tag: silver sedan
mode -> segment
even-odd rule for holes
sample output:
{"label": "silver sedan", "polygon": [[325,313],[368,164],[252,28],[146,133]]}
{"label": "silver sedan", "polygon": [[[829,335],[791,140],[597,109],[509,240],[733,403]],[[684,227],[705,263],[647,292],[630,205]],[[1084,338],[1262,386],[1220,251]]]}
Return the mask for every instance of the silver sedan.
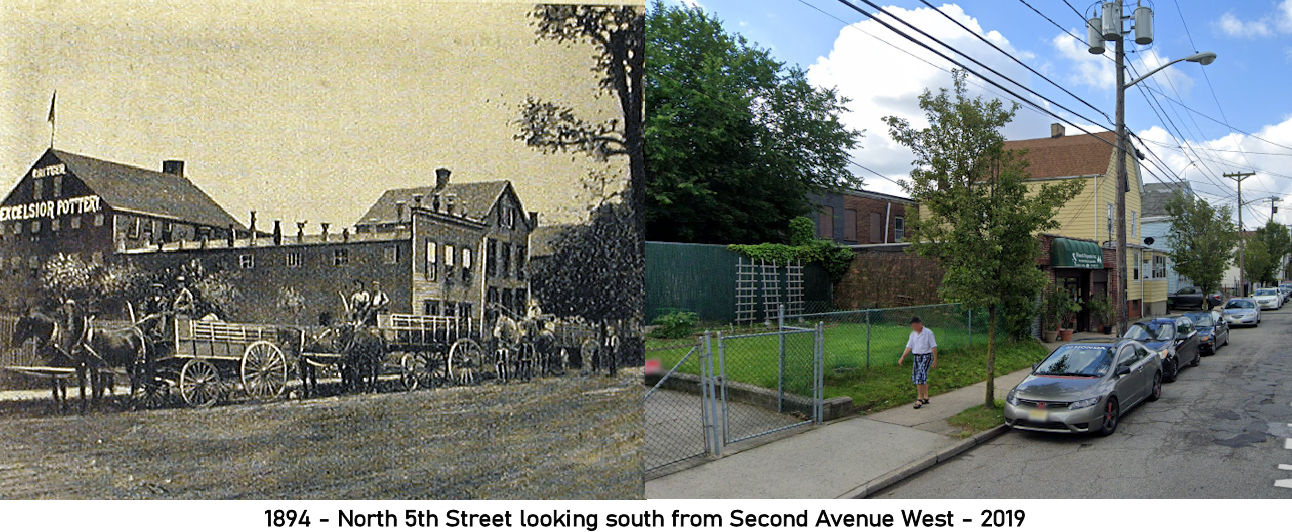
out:
{"label": "silver sedan", "polygon": [[1259,325],[1261,321],[1261,310],[1259,305],[1253,299],[1247,298],[1234,298],[1227,301],[1222,310],[1226,322],[1232,326],[1246,325],[1255,326]]}
{"label": "silver sedan", "polygon": [[1114,432],[1122,415],[1140,402],[1157,400],[1161,394],[1163,377],[1160,357],[1155,356],[1142,344],[1134,340],[1115,338],[1103,338],[1070,343],[1061,346],[1033,368],[1033,372],[1007,394],[1004,412],[1005,423],[1015,429],[1062,433],[1094,432],[1104,436]]}

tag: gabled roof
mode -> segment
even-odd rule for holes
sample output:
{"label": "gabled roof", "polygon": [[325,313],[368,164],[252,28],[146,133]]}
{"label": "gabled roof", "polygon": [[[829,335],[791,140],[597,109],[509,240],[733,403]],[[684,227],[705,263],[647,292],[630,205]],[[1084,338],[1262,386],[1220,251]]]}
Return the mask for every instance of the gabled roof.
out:
{"label": "gabled roof", "polygon": [[1050,178],[1097,175],[1104,175],[1107,171],[1112,157],[1116,136],[1114,132],[1105,131],[1099,133],[1009,141],[1005,142],[1005,148],[1011,150],[1028,150],[1023,158],[1029,162],[1028,171],[1032,178]]}
{"label": "gabled roof", "polygon": [[1183,192],[1186,196],[1192,194],[1191,186],[1187,183],[1150,183],[1144,185],[1141,202],[1144,217],[1167,216],[1165,205],[1178,191]]}
{"label": "gabled roof", "polygon": [[556,224],[554,225],[543,225],[536,228],[529,234],[529,253],[531,257],[546,257],[556,254],[555,244],[560,237],[568,231],[577,227],[577,224]]}
{"label": "gabled roof", "polygon": [[[481,221],[485,218],[509,185],[508,180],[479,182],[449,183],[439,193],[441,197],[441,210],[447,203],[446,195],[455,194],[455,213],[461,213],[469,219]],[[355,225],[369,225],[398,222],[396,201],[404,201],[408,209],[414,205],[413,196],[420,193],[423,197],[422,201],[424,206],[430,206],[436,186],[428,186],[387,190],[382,195],[358,221]]]}
{"label": "gabled roof", "polygon": [[185,177],[141,168],[63,151],[50,149],[52,153],[67,166],[68,170],[83,182],[113,208],[177,219],[210,226],[225,227],[231,224],[240,229],[244,227],[205,193]]}

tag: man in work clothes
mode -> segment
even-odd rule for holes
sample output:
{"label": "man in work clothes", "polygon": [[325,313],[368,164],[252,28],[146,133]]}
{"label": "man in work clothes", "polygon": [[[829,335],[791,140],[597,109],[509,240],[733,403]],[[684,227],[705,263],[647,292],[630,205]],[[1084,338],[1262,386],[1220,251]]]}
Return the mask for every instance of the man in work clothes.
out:
{"label": "man in work clothes", "polygon": [[910,323],[912,331],[909,335],[906,347],[898,361],[898,365],[901,366],[907,355],[914,353],[912,382],[917,386],[917,399],[913,407],[917,409],[929,403],[927,379],[929,370],[936,369],[937,359],[937,344],[933,333],[930,329],[924,328],[919,316],[911,317]]}

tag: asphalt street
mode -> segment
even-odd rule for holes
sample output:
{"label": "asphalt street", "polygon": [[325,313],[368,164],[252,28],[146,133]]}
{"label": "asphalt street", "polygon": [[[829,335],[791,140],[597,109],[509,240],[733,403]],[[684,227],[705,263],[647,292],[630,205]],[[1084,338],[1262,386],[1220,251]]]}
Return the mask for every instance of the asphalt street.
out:
{"label": "asphalt street", "polygon": [[1258,328],[1232,330],[1231,343],[1214,356],[1204,357],[1197,368],[1185,368],[1176,382],[1165,384],[1161,401],[1144,403],[1127,413],[1115,434],[1105,437],[1012,431],[875,496],[889,498],[1292,498],[1292,301],[1280,311],[1266,311]]}

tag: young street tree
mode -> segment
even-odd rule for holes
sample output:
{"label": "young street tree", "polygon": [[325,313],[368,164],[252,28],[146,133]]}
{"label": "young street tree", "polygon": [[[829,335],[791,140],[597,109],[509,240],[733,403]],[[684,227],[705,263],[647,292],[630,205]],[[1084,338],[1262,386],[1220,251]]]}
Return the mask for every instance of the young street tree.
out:
{"label": "young street tree", "polygon": [[1041,250],[1035,234],[1058,226],[1053,218],[1059,207],[1080,193],[1082,181],[1072,180],[1030,188],[1023,182],[1028,178],[1025,161],[1015,152],[1005,150],[1002,128],[1012,120],[1018,104],[1007,107],[1001,102],[966,95],[965,71],[955,70],[952,90],[925,91],[918,100],[930,126],[918,130],[902,117],[885,117],[893,140],[915,152],[915,158],[907,190],[921,207],[914,225],[914,251],[938,259],[946,271],[940,292],[944,299],[987,309],[989,320],[985,406],[994,408],[994,369],[997,325],[1000,312],[1022,302],[1033,301],[1048,281],[1044,272],[1035,266]]}
{"label": "young street tree", "polygon": [[839,122],[848,102],[833,90],[812,87],[800,68],[789,67],[741,37],[726,32],[719,21],[698,8],[665,5],[655,2],[648,11],[646,27],[650,68],[645,81],[648,108],[645,129],[648,178],[646,200],[647,237],[653,240],[731,244],[786,241],[785,229],[792,218],[811,213],[808,193],[861,183],[848,169],[848,151],[857,146],[860,134]]}
{"label": "young street tree", "polygon": [[1164,206],[1170,218],[1170,226],[1168,233],[1171,249],[1170,257],[1176,271],[1180,275],[1189,279],[1208,295],[1219,288],[1224,271],[1233,260],[1238,239],[1236,226],[1231,220],[1232,210],[1227,204],[1218,208],[1201,199],[1178,193]]}
{"label": "young street tree", "polygon": [[1282,273],[1281,268],[1288,254],[1292,252],[1292,236],[1287,227],[1271,220],[1254,232],[1254,238],[1262,240],[1269,255],[1268,265],[1252,278],[1268,285],[1277,284]]}
{"label": "young street tree", "polygon": [[1267,277],[1272,269],[1274,262],[1265,240],[1252,235],[1247,238],[1244,250],[1244,272],[1249,283],[1269,283]]}

